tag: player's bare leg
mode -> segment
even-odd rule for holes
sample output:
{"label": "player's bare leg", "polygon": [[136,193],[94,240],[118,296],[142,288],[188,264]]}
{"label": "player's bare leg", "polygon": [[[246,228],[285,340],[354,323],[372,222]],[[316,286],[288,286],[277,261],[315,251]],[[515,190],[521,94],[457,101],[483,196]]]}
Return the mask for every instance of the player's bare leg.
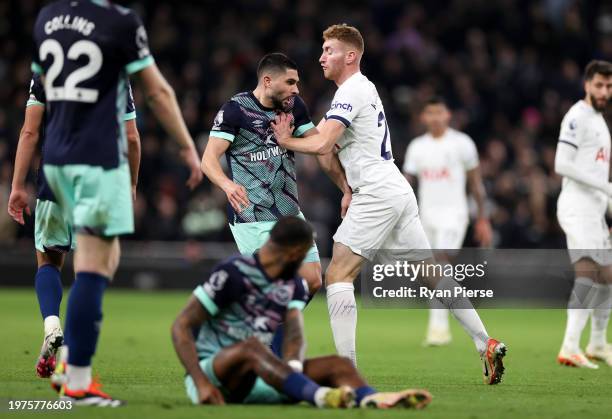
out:
{"label": "player's bare leg", "polygon": [[298,401],[307,401],[319,407],[332,407],[336,408],[351,407],[354,403],[354,393],[351,387],[346,386],[334,388],[319,385],[302,373],[295,372],[285,363],[276,356],[256,338],[250,338],[244,341],[223,349],[215,355],[213,366],[214,373],[221,383],[229,392],[228,402],[242,402],[250,392],[258,376],[264,380],[268,385]]}
{"label": "player's bare leg", "polygon": [[562,346],[557,359],[560,364],[569,366],[593,369],[598,369],[597,365],[588,360],[580,348],[580,339],[589,317],[591,303],[597,292],[596,283],[600,281],[599,276],[600,266],[590,258],[582,258],[574,263],[575,280],[571,295],[568,303],[566,328]]}
{"label": "player's bare leg", "polygon": [[59,316],[59,310],[62,297],[62,287],[60,278],[60,274],[64,263],[64,254],[58,251],[47,249],[47,252],[36,251],[38,270],[36,276],[35,285],[40,308],[44,323],[44,338],[36,368],[37,375],[42,378],[47,378],[51,376],[54,371],[57,362],[56,357],[57,351],[63,343],[64,337]]}
{"label": "player's bare leg", "polygon": [[612,304],[612,266],[601,266],[599,272],[599,282],[595,284],[596,293],[592,302],[591,319],[591,334],[589,344],[587,345],[586,352],[587,357],[593,360],[601,361],[605,362],[608,366],[612,366],[612,346],[607,340],[607,329],[609,321]]}
{"label": "player's bare leg", "polygon": [[71,290],[67,308],[66,323],[66,328],[68,351],[68,363],[66,373],[67,380],[62,389],[63,396],[72,400],[76,404],[106,406],[114,407],[122,404],[120,400],[115,400],[101,391],[98,383],[92,380],[92,372],[91,361],[95,352],[102,319],[102,300],[104,292],[116,271],[120,254],[120,250],[118,238],[114,237],[108,239],[84,234],[77,234],[77,247],[74,258],[76,277],[75,283]]}
{"label": "player's bare leg", "polygon": [[346,245],[336,242],[333,247],[332,259],[326,271],[325,276],[327,295],[327,301],[329,317],[336,349],[339,355],[347,357],[356,365],[356,341],[357,309],[353,283],[360,271],[365,259],[355,253]]}
{"label": "player's bare leg", "polygon": [[77,234],[77,247],[74,257],[74,264],[75,272],[95,272],[107,277],[111,280],[115,273],[119,263],[120,253],[120,248],[119,239],[115,237],[107,239],[85,234]]}

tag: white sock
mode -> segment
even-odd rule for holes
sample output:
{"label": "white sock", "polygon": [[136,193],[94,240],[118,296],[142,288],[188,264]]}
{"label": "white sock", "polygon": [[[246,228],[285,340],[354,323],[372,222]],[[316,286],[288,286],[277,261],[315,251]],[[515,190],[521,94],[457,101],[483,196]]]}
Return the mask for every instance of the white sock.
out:
{"label": "white sock", "polygon": [[47,316],[44,320],[44,328],[45,336],[46,336],[51,333],[54,329],[61,329],[61,326],[59,317],[54,315],[49,315],[51,316]]}
{"label": "white sock", "polygon": [[336,349],[339,355],[347,357],[356,365],[356,342],[357,308],[354,293],[354,287],[352,283],[342,282],[332,284],[327,287],[327,301],[329,317]]}
{"label": "white sock", "polygon": [[607,341],[607,330],[612,304],[612,284],[596,284],[597,293],[594,298],[591,321],[591,333],[589,346],[596,347],[602,347],[606,345]]}
{"label": "white sock", "polygon": [[[472,305],[469,299],[464,297],[453,297],[449,298],[443,298],[439,299],[450,311],[453,315],[460,323],[464,329],[471,337],[479,353],[484,352],[489,338],[488,334],[478,314]],[[449,278],[442,278],[435,290],[450,290],[452,296],[454,288],[459,286],[457,282]]]}
{"label": "white sock", "polygon": [[68,354],[69,350],[67,345],[65,344],[61,346],[58,352],[57,359],[59,363],[61,363],[65,362],[67,366],[68,356]]}
{"label": "white sock", "polygon": [[70,390],[85,390],[89,387],[91,383],[92,367],[90,366],[84,367],[76,366],[68,364],[67,369],[67,385]]}
{"label": "white sock", "polygon": [[580,352],[580,340],[583,330],[586,325],[590,313],[589,304],[595,293],[594,283],[590,278],[584,277],[577,277],[575,281],[568,304],[567,315],[567,321],[564,339],[562,346],[563,351],[571,354]]}
{"label": "white sock", "polygon": [[321,386],[316,391],[314,396],[315,406],[320,407],[325,407],[325,398],[326,394],[332,389],[329,387]]}
{"label": "white sock", "polygon": [[[430,308],[429,313],[429,322],[428,326],[429,330],[449,330],[449,310],[445,308]],[[438,300],[431,300],[434,301]]]}

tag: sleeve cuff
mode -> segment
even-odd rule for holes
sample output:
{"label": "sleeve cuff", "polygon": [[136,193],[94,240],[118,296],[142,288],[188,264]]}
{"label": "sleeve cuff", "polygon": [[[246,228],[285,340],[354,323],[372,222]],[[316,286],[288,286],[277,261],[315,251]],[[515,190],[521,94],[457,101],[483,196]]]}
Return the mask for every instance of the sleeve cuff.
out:
{"label": "sleeve cuff", "polygon": [[343,117],[336,115],[331,115],[326,118],[327,119],[334,119],[341,122],[341,123],[345,125],[346,128],[348,128],[351,124],[352,123]]}
{"label": "sleeve cuff", "polygon": [[125,69],[128,74],[132,74],[142,70],[143,69],[153,64],[154,60],[152,56],[150,55],[140,59],[132,62],[126,65]]}
{"label": "sleeve cuff", "polygon": [[45,106],[45,104],[39,101],[33,100],[28,100],[26,104],[26,107],[33,106]]}
{"label": "sleeve cuff", "polygon": [[210,137],[211,136],[219,138],[224,139],[230,142],[233,142],[235,135],[221,131],[211,131],[210,133]]}
{"label": "sleeve cuff", "polygon": [[193,294],[207,311],[209,312],[211,316],[215,316],[220,311],[216,304],[208,295],[204,290],[201,285],[194,290]]}
{"label": "sleeve cuff", "polygon": [[123,119],[124,121],[128,121],[131,120],[136,119],[136,111],[134,111],[125,114]]}
{"label": "sleeve cuff", "polygon": [[304,124],[300,126],[294,130],[294,136],[299,137],[301,137],[304,133],[313,128],[315,128],[315,126],[313,122],[308,122],[310,123]]}
{"label": "sleeve cuff", "polygon": [[294,309],[296,308],[301,311],[305,308],[306,304],[304,301],[298,300],[293,300],[288,303],[287,309]]}
{"label": "sleeve cuff", "polygon": [[42,68],[38,63],[34,62],[32,62],[31,67],[31,71],[37,74],[44,74],[44,70]]}
{"label": "sleeve cuff", "polygon": [[469,171],[475,169],[479,166],[479,161],[471,161],[473,162],[468,162],[468,164],[466,164],[466,170]]}

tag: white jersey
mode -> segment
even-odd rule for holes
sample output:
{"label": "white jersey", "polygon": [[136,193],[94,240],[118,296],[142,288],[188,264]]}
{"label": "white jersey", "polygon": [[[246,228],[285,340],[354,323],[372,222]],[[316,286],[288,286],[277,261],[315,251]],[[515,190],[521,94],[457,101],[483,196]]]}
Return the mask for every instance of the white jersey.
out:
{"label": "white jersey", "polygon": [[[609,179],[609,163],[611,142],[610,133],[602,114],[598,112],[583,99],[572,106],[563,119],[559,136],[559,142],[566,144],[561,146],[570,146],[576,148],[575,162],[582,173],[588,173],[593,179],[599,179],[603,182],[607,183]],[[608,200],[605,193],[568,178],[564,177],[562,183],[562,189],[558,202],[558,211],[561,215],[582,214],[586,211],[605,215]]]}
{"label": "white jersey", "polygon": [[384,197],[394,196],[401,194],[411,193],[410,186],[394,163],[391,148],[391,137],[385,116],[384,109],[375,86],[361,73],[357,72],[340,85],[333,99],[330,109],[324,118],[337,120],[345,125],[346,129],[336,144],[339,148],[338,157],[346,173],[347,181],[353,192]]}
{"label": "white jersey", "polygon": [[468,204],[466,192],[466,172],[477,167],[479,162],[477,149],[472,139],[464,133],[448,128],[441,138],[434,138],[428,133],[418,137],[412,140],[407,150],[404,162],[403,171],[418,178],[419,186],[418,190],[420,214],[423,224],[440,225],[438,224],[468,223]]}

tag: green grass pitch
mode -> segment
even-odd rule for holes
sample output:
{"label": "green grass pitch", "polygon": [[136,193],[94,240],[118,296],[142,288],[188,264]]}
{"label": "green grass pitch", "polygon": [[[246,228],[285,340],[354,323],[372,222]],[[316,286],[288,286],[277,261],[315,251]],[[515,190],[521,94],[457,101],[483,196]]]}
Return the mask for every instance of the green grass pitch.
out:
{"label": "green grass pitch", "polygon": [[[0,411],[2,417],[93,417],[154,419],[159,418],[300,418],[355,417],[360,418],[401,417],[444,418],[594,418],[609,417],[612,407],[612,368],[603,365],[596,371],[573,369],[556,365],[555,360],[565,324],[565,310],[486,310],[480,312],[490,334],[504,340],[510,349],[506,361],[507,372],[501,385],[487,386],[482,383],[480,362],[471,341],[452,319],[454,341],[450,347],[427,349],[421,346],[427,313],[420,310],[360,310],[358,322],[358,361],[363,374],[371,384],[382,391],[410,387],[425,387],[433,393],[434,401],[425,411],[322,411],[306,406],[239,406],[217,407],[190,405],[183,390],[183,371],[173,351],[169,331],[172,320],[187,299],[188,292],[147,293],[143,292],[110,291],[106,295],[104,305],[105,317],[93,374],[99,374],[107,392],[128,401],[128,406],[120,409],[81,408],[71,412],[24,413],[7,411],[7,399],[48,400],[55,398],[47,382],[35,376],[34,365],[42,338],[42,324],[33,289],[4,289],[0,290],[0,314],[3,346],[0,358]],[[306,310],[307,354],[312,356],[333,353],[333,346],[324,297],[319,295]]]}

